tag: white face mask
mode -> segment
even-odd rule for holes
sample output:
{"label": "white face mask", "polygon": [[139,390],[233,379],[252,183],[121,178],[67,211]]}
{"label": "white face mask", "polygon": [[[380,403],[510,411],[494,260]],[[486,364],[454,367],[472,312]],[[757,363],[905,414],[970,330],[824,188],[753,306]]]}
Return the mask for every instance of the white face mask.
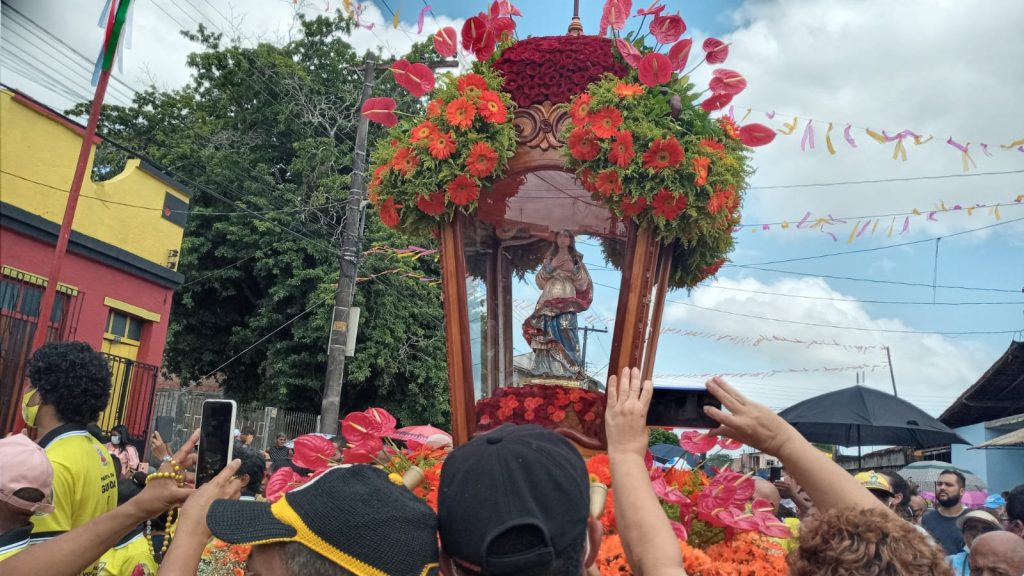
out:
{"label": "white face mask", "polygon": [[111,443],[114,444],[119,444],[120,442],[120,436],[116,435],[112,435],[110,439]]}

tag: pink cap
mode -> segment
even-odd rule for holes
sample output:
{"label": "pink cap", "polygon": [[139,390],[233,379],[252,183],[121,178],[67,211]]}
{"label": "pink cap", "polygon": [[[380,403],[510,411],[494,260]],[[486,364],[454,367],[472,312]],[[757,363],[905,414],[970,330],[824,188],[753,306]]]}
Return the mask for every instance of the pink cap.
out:
{"label": "pink cap", "polygon": [[[36,513],[48,513],[53,511],[52,500],[53,469],[44,449],[22,434],[16,434],[0,440],[0,460],[3,464],[0,468],[0,501],[21,509]],[[45,497],[41,502],[30,502],[14,496],[14,492],[23,488],[34,488],[44,493]]]}

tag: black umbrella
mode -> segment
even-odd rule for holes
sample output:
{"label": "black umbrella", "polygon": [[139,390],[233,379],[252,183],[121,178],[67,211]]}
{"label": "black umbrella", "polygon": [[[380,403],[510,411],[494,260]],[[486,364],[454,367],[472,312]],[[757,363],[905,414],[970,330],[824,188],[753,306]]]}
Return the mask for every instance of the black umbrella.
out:
{"label": "black umbrella", "polygon": [[684,451],[679,445],[661,444],[657,444],[650,448],[653,457],[663,463],[679,457],[683,455]]}
{"label": "black umbrella", "polygon": [[875,446],[882,445],[905,446],[920,449],[953,444],[970,444],[951,429],[912,404],[893,395],[867,387],[857,385],[811,398],[781,411],[778,415],[794,426],[808,441],[845,446]]}

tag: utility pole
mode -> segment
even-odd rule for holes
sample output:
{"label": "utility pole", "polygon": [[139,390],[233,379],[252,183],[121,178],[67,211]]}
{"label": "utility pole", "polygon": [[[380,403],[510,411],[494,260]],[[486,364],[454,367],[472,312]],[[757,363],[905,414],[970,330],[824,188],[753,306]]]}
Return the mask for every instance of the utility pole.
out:
{"label": "utility pole", "polygon": [[[320,423],[320,432],[337,435],[339,430],[340,399],[345,365],[349,312],[354,296],[358,262],[362,241],[361,227],[362,205],[365,193],[367,162],[367,141],[369,122],[366,116],[360,115],[356,136],[350,192],[346,205],[345,219],[340,244],[340,267],[339,278],[330,330],[325,388],[322,403]],[[359,109],[370,96],[374,81],[376,66],[373,56],[368,56],[364,64],[363,83]]]}
{"label": "utility pole", "polygon": [[581,361],[584,371],[587,367],[586,359],[587,355],[588,337],[590,332],[601,333],[607,333],[608,329],[597,329],[591,326],[586,326],[576,329],[584,333],[583,339]]}
{"label": "utility pole", "polygon": [[891,355],[889,347],[885,346],[887,357],[887,363],[889,368],[891,380],[893,391],[894,396],[898,397],[893,368],[891,359]]}

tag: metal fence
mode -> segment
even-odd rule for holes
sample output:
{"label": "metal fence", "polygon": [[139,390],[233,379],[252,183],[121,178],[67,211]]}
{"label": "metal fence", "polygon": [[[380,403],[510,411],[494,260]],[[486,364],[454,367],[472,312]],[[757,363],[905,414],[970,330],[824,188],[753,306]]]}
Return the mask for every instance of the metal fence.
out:
{"label": "metal fence", "polygon": [[[156,392],[154,405],[152,428],[158,430],[170,446],[178,446],[185,441],[190,433],[200,426],[203,401],[223,397],[221,393],[197,392],[186,390],[163,389]],[[235,425],[239,430],[250,428],[256,433],[251,447],[265,451],[273,442],[274,436],[279,432],[285,433],[289,439],[318,430],[319,415],[270,407],[251,403],[239,405]]]}

